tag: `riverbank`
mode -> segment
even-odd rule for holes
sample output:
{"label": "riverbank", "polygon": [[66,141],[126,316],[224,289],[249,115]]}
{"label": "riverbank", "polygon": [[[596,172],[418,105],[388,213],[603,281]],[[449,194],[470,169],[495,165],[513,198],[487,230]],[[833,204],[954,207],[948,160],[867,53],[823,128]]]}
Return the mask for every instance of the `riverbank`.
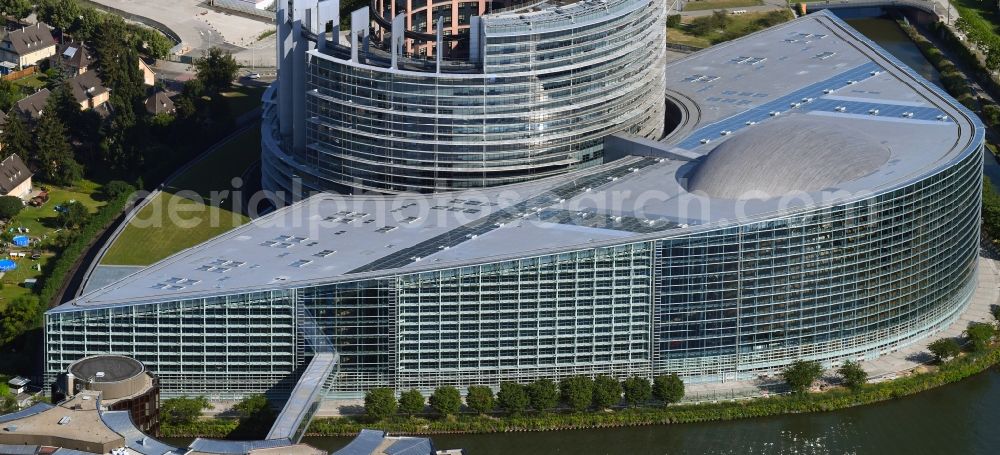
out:
{"label": "riverbank", "polygon": [[[725,402],[653,407],[628,408],[619,410],[576,413],[543,413],[508,416],[463,415],[446,419],[430,419],[422,417],[397,417],[373,422],[360,416],[316,419],[305,433],[310,437],[353,436],[364,428],[376,428],[396,434],[424,435],[447,434],[527,432],[625,427],[723,421],[793,414],[833,411],[878,403],[912,395],[965,379],[985,371],[1000,362],[1000,345],[994,344],[985,352],[977,354],[969,353],[927,371],[889,381],[866,385],[857,392],[838,387],[827,391],[800,395],[785,395]],[[172,426],[165,424],[160,428],[163,437],[228,437],[239,426],[239,422],[231,419],[208,419],[182,426]]]}
{"label": "riverbank", "polygon": [[422,435],[457,433],[491,433],[560,430],[674,424],[731,420],[811,412],[824,412],[877,403],[915,394],[964,379],[984,371],[1000,362],[1000,346],[993,345],[988,352],[976,355],[969,354],[944,364],[935,370],[876,384],[869,384],[856,392],[838,388],[824,392],[751,399],[742,401],[688,405],[675,405],[659,408],[632,408],[615,411],[494,417],[488,416],[463,416],[452,419],[431,420],[423,418],[394,419],[372,422],[357,418],[316,419],[306,433],[310,436],[343,436],[355,434],[363,428],[375,427],[392,433]]}

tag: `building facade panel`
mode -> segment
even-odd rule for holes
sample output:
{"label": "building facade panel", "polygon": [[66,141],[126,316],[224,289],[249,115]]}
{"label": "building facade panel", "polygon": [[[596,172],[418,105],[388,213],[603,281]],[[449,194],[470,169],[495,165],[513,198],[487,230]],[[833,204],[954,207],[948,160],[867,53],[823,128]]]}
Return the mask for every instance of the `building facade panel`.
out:
{"label": "building facade panel", "polygon": [[720,380],[745,379],[802,358],[824,360],[874,357],[954,319],[968,301],[974,288],[979,239],[982,157],[974,152],[951,168],[912,185],[855,203],[658,242],[657,258],[657,370],[677,372],[694,380]]}

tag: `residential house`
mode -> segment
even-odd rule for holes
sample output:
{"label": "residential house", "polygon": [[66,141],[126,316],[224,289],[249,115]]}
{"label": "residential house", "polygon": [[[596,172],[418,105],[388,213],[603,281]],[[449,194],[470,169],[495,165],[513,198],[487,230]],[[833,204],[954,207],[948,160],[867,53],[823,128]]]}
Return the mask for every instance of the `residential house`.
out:
{"label": "residential house", "polygon": [[163,113],[172,114],[176,111],[174,103],[167,93],[161,90],[154,90],[147,98],[145,101],[145,105],[146,109],[150,114],[155,115]]}
{"label": "residential house", "polygon": [[155,85],[155,73],[151,68],[145,61],[140,58],[138,61],[139,68],[143,74],[143,81],[144,85],[151,86]]}
{"label": "residential house", "polygon": [[85,44],[76,42],[70,42],[60,46],[56,55],[51,57],[50,61],[53,67],[60,67],[70,78],[87,72],[96,60],[89,48]]}
{"label": "residential house", "polygon": [[43,88],[33,94],[16,102],[13,110],[21,115],[23,119],[29,122],[34,122],[39,119],[46,105],[46,103],[51,93],[47,88]]}
{"label": "residential house", "polygon": [[0,195],[7,196],[15,196],[24,199],[30,194],[32,187],[32,174],[22,159],[16,154],[12,154],[0,162]]}
{"label": "residential house", "polygon": [[89,70],[74,77],[68,81],[74,97],[81,107],[81,110],[94,109],[98,109],[108,101],[110,96],[110,90],[104,86],[102,81],[98,75],[96,70]]}
{"label": "residential house", "polygon": [[4,32],[0,45],[0,59],[14,64],[19,68],[23,68],[37,64],[41,60],[52,57],[56,52],[56,42],[52,35],[49,27],[41,22],[31,26],[27,26]]}

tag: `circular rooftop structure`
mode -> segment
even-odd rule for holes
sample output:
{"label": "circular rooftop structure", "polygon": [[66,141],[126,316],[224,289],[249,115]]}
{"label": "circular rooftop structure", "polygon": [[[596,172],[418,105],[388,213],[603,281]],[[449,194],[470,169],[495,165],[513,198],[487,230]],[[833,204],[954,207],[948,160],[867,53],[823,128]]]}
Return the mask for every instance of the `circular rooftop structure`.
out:
{"label": "circular rooftop structure", "polygon": [[142,363],[132,358],[118,355],[98,355],[81,359],[68,366],[68,371],[76,379],[71,391],[71,394],[83,389],[101,392],[102,400],[114,400],[135,395],[148,389],[151,383],[145,367]]}
{"label": "circular rooftop structure", "polygon": [[776,197],[795,192],[813,192],[836,188],[839,184],[859,179],[876,171],[890,159],[891,151],[883,142],[870,135],[856,131],[846,132],[833,126],[821,116],[797,115],[766,122],[737,135],[715,147],[688,175],[688,192],[701,192],[713,198],[740,200]]}
{"label": "circular rooftop structure", "polygon": [[84,358],[74,363],[69,366],[69,371],[78,379],[95,383],[104,383],[117,382],[133,378],[143,373],[145,369],[142,363],[129,357],[112,355],[101,355]]}

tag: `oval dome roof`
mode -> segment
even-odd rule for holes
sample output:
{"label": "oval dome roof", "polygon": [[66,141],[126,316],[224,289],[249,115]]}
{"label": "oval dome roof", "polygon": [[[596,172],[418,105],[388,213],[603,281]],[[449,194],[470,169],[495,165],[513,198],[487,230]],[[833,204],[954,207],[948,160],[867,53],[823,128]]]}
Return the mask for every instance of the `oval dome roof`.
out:
{"label": "oval dome roof", "polygon": [[831,127],[822,116],[796,115],[765,122],[738,134],[715,147],[687,176],[689,192],[702,192],[711,197],[725,199],[755,199],[780,196],[793,192],[812,192],[836,187],[840,183],[858,179],[874,172],[889,160],[891,153],[887,146],[868,134]]}

